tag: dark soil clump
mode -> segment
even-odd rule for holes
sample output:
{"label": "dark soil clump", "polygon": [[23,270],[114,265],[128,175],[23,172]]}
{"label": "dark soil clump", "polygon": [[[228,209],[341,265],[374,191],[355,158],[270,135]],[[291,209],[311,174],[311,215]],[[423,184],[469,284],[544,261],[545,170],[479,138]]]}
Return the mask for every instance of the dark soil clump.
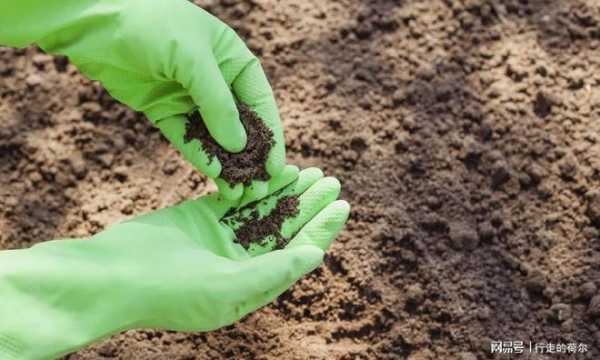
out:
{"label": "dark soil clump", "polygon": [[203,149],[209,156],[209,164],[216,156],[222,164],[222,170],[220,177],[230,184],[242,183],[248,186],[252,180],[268,181],[270,177],[266,169],[266,162],[270,151],[274,143],[273,133],[258,116],[258,115],[245,104],[238,102],[238,108],[241,120],[246,130],[247,136],[247,145],[243,152],[237,153],[231,153],[222,148],[211,136],[199,112],[195,110],[188,118],[184,140],[187,143],[195,139],[199,140]]}
{"label": "dark soil clump", "polygon": [[[588,353],[524,353],[514,359],[600,359],[600,128],[598,99],[600,8],[595,0],[548,1],[430,0],[419,1],[365,0],[281,2],[281,6],[256,6],[241,0],[192,0],[240,32],[260,57],[284,116],[287,162],[302,168],[316,166],[340,179],[344,196],[353,206],[349,222],[328,251],[323,265],[264,308],[229,327],[199,334],[149,330],[124,332],[66,357],[72,360],[122,359],[257,358],[267,360],[302,359],[505,359],[510,357],[490,353],[491,341],[574,342],[588,345]],[[0,48],[0,248],[23,248],[48,239],[91,236],[115,222],[209,192],[205,179],[172,150],[146,118],[113,101],[97,82],[85,80],[70,63],[63,73],[39,50]],[[42,83],[32,87],[24,80],[32,74]],[[237,209],[224,217],[240,225]]]}
{"label": "dark soil clump", "polygon": [[275,249],[282,249],[287,245],[288,241],[281,234],[281,226],[285,220],[298,214],[298,207],[299,201],[297,196],[287,196],[278,200],[276,207],[272,210],[270,214],[260,219],[258,211],[254,211],[242,226],[235,231],[236,241],[246,249],[252,244],[264,245],[265,239],[270,236],[275,237],[276,241]]}

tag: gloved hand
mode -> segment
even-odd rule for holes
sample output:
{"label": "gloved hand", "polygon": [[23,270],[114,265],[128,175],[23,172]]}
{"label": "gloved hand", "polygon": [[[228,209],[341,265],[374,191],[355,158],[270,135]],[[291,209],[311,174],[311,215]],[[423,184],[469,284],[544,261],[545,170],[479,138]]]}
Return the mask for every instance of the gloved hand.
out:
{"label": "gloved hand", "polygon": [[55,0],[0,0],[0,44],[20,47],[35,43],[49,53],[66,55],[89,78],[100,81],[113,97],[134,109],[145,113],[172,143],[193,165],[216,182],[222,194],[229,199],[240,199],[245,191],[247,198],[256,199],[264,197],[268,187],[266,182],[258,181],[245,188],[241,183],[231,187],[220,177],[221,165],[218,159],[211,162],[197,140],[185,144],[184,139],[187,114],[198,109],[212,137],[228,152],[239,152],[245,148],[247,138],[234,101],[234,96],[252,108],[273,132],[275,144],[270,152],[266,166],[267,172],[272,176],[277,175],[285,165],[285,147],[280,119],[271,88],[259,62],[232,29],[205,11],[185,0]]}
{"label": "gloved hand", "polygon": [[[182,331],[207,331],[230,324],[247,314],[272,301],[305,274],[318,267],[326,250],[347,219],[350,205],[343,201],[335,201],[339,192],[339,183],[334,178],[324,178],[318,169],[307,169],[298,174],[297,168],[288,165],[281,174],[270,181],[268,191],[272,196],[243,210],[236,210],[238,203],[222,199],[217,193],[151,213],[117,225],[86,240],[62,240],[43,243],[26,250],[0,251],[0,360],[35,360],[56,358],[98,339],[123,330],[138,328],[157,328]],[[266,214],[277,198],[299,194],[299,212],[282,225],[282,234],[292,240],[284,249],[267,252],[265,247],[252,248],[249,252],[235,241],[235,226],[224,224],[223,218],[243,219],[250,210]]]}

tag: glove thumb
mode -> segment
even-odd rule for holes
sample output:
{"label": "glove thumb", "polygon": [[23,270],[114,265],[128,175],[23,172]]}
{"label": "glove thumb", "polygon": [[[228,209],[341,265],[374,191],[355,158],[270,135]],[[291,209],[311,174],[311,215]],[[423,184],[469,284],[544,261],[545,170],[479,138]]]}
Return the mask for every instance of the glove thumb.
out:
{"label": "glove thumb", "polygon": [[241,290],[247,294],[246,298],[241,300],[239,304],[240,317],[245,315],[271,302],[278,296],[290,287],[303,276],[317,268],[322,261],[324,254],[322,250],[315,246],[311,245],[305,245],[283,250],[275,251],[256,257],[245,260],[243,266],[245,280]]}

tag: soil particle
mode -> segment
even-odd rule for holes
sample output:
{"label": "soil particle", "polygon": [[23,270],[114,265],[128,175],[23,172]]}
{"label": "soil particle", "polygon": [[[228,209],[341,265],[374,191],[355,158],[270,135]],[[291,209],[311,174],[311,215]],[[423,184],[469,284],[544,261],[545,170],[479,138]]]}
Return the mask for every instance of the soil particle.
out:
{"label": "soil particle", "polygon": [[474,250],[478,246],[479,242],[479,238],[477,232],[473,228],[466,224],[460,223],[453,223],[450,227],[449,235],[451,240],[452,247],[458,250]]}
{"label": "soil particle", "polygon": [[57,72],[62,73],[66,71],[69,63],[68,58],[65,56],[57,56],[53,58],[54,65],[55,67]]}
{"label": "soil particle", "polygon": [[482,151],[481,146],[478,144],[469,144],[464,157],[465,166],[470,169],[474,169],[478,167],[481,159]]}
{"label": "soil particle", "polygon": [[559,304],[555,304],[550,308],[550,312],[549,315],[550,319],[559,322],[563,322],[570,319],[572,315],[572,310],[570,305],[562,303],[557,303]]}
{"label": "soil particle", "polygon": [[43,78],[40,76],[36,74],[30,74],[26,79],[26,84],[31,87],[37,86],[43,83]]}
{"label": "soil particle", "polygon": [[588,204],[586,213],[590,220],[596,227],[600,227],[600,192],[594,192],[587,195],[588,199]]}
{"label": "soil particle", "polygon": [[162,169],[163,173],[167,175],[171,175],[175,173],[179,169],[179,165],[178,161],[175,160],[177,159],[167,159],[163,165]]}
{"label": "soil particle", "polygon": [[495,232],[493,227],[491,223],[487,221],[484,222],[479,224],[478,230],[479,238],[481,242],[487,242],[493,239],[495,235]]}
{"label": "soil particle", "polygon": [[524,169],[527,174],[531,179],[533,185],[537,185],[543,180],[546,175],[546,171],[540,166],[539,165],[534,163],[530,163]]}
{"label": "soil particle", "polygon": [[533,104],[533,110],[536,115],[541,118],[546,118],[551,113],[554,104],[551,98],[546,94],[540,91],[537,95]]}
{"label": "soil particle", "polygon": [[504,222],[504,217],[501,211],[497,210],[493,212],[490,217],[490,223],[491,223],[493,227],[497,228],[501,227]]}
{"label": "soil particle", "polygon": [[73,156],[69,158],[68,157],[67,161],[73,172],[77,178],[78,179],[80,180],[86,177],[88,171],[85,160],[80,156]]}
{"label": "soil particle", "polygon": [[129,215],[133,213],[135,205],[134,204],[131,200],[126,200],[122,205],[120,211],[125,215]]}
{"label": "soil particle", "polygon": [[424,216],[420,223],[421,225],[426,231],[434,233],[444,233],[448,232],[449,228],[448,221],[442,217],[438,215],[433,213],[429,213]]}
{"label": "soil particle", "polygon": [[511,174],[508,166],[505,162],[499,161],[494,167],[492,175],[492,188],[497,189],[506,183],[511,179]]}
{"label": "soil particle", "polygon": [[582,231],[582,233],[586,239],[590,240],[597,239],[600,235],[600,231],[599,229],[592,226],[586,226]]}
{"label": "soil particle", "polygon": [[571,72],[568,76],[568,85],[569,89],[574,90],[578,90],[583,88],[585,84],[585,79],[586,75],[584,71],[581,69],[576,69]]}
{"label": "soil particle", "polygon": [[482,320],[486,320],[490,319],[491,315],[491,310],[486,306],[483,307],[477,310],[476,315],[478,319]]}
{"label": "soil particle", "polygon": [[406,288],[407,306],[410,306],[415,307],[422,303],[422,302],[424,298],[424,291],[419,284],[413,284],[409,286]]}
{"label": "soil particle", "polygon": [[431,351],[427,349],[423,349],[413,353],[406,359],[409,360],[432,360],[436,357],[435,356]]}
{"label": "soil particle", "polygon": [[121,182],[125,182],[128,178],[130,170],[127,166],[122,165],[114,168],[114,174],[116,179]]}
{"label": "soil particle", "polygon": [[542,183],[537,189],[537,194],[541,200],[548,200],[554,195],[554,191],[550,184]]}
{"label": "soil particle", "polygon": [[461,360],[477,360],[477,359],[476,355],[470,352],[462,352],[464,353],[459,353],[458,359]]}
{"label": "soil particle", "polygon": [[258,115],[245,104],[238,102],[238,107],[240,118],[246,130],[247,136],[247,146],[241,153],[231,153],[224,150],[211,136],[199,112],[195,111],[189,116],[184,139],[186,143],[195,139],[199,140],[203,149],[209,156],[209,163],[213,161],[215,157],[219,160],[222,166],[220,177],[232,185],[242,183],[249,186],[252,180],[268,181],[270,177],[266,168],[266,164],[269,153],[274,144],[273,133],[258,116]]}
{"label": "soil particle", "polygon": [[562,323],[560,327],[562,332],[570,332],[574,330],[575,324],[573,319],[571,317],[563,322]]}
{"label": "soil particle", "polygon": [[588,306],[588,314],[593,317],[600,317],[600,295],[594,295],[596,296],[592,297]]}
{"label": "soil particle", "polygon": [[529,291],[533,294],[541,295],[544,291],[546,287],[545,279],[542,273],[536,270],[532,270],[529,274],[525,284],[528,291]]}
{"label": "soil particle", "polygon": [[585,300],[591,299],[591,298],[595,296],[598,290],[597,287],[594,282],[590,281],[581,285],[580,290],[580,297]]}
{"label": "soil particle", "polygon": [[112,153],[107,153],[103,154],[97,155],[96,159],[98,160],[100,164],[101,164],[106,168],[110,168],[113,164],[114,158],[115,160],[115,155]]}
{"label": "soil particle", "polygon": [[578,163],[576,159],[571,153],[563,158],[559,164],[559,169],[561,176],[564,180],[570,181],[574,180],[577,174],[578,170]]}
{"label": "soil particle", "polygon": [[281,229],[282,225],[286,219],[293,217],[299,212],[298,207],[299,201],[297,196],[287,196],[279,199],[274,209],[266,216],[260,218],[257,211],[252,212],[249,218],[235,231],[236,241],[247,250],[252,244],[260,245],[264,245],[264,241],[269,237],[274,237],[276,241],[275,249],[281,249],[285,247],[288,241],[281,234]]}

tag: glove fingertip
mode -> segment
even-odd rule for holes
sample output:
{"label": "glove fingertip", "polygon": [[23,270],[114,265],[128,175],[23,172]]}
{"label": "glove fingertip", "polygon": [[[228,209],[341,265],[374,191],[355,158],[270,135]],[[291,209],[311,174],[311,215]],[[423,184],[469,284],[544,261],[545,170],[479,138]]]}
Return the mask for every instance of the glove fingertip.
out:
{"label": "glove fingertip", "polygon": [[211,157],[205,153],[201,146],[199,144],[198,147],[194,147],[192,155],[189,150],[184,153],[185,155],[193,166],[208,177],[213,179],[218,177],[222,170],[222,166],[219,160],[215,157]]}
{"label": "glove fingertip", "polygon": [[284,283],[293,283],[303,276],[317,268],[322,262],[325,254],[323,250],[318,247],[311,244],[304,244],[291,248],[287,248],[279,251],[288,258],[286,265],[287,269],[279,269],[282,271],[287,271],[287,275],[285,279],[282,279]]}
{"label": "glove fingertip", "polygon": [[349,217],[351,207],[349,203],[343,200],[338,200],[333,202],[318,214],[307,224],[299,232],[288,244],[288,248],[292,247],[301,246],[309,244],[318,247],[324,251],[328,249],[333,241],[343,228]]}
{"label": "glove fingertip", "polygon": [[267,196],[268,192],[268,184],[263,181],[252,181],[251,185],[245,188],[244,193],[240,207],[242,207],[250,203],[261,199]]}
{"label": "glove fingertip", "polygon": [[220,178],[216,178],[215,183],[219,190],[219,192],[225,199],[230,200],[236,200],[241,198],[244,192],[244,188],[242,184],[236,184],[232,186],[227,182]]}
{"label": "glove fingertip", "polygon": [[322,249],[316,246],[308,244],[296,247],[295,249],[300,252],[299,256],[302,264],[299,268],[302,272],[301,276],[315,269],[322,263],[325,253]]}
{"label": "glove fingertip", "polygon": [[233,126],[228,129],[226,134],[222,136],[215,137],[215,141],[227,151],[233,153],[237,153],[241,152],[246,148],[247,142],[247,136],[246,131],[243,125],[239,119],[232,122]]}
{"label": "glove fingertip", "polygon": [[266,169],[269,174],[273,177],[278,175],[284,169],[286,164],[285,155],[285,148],[276,142],[271,150],[267,159],[266,165]]}

